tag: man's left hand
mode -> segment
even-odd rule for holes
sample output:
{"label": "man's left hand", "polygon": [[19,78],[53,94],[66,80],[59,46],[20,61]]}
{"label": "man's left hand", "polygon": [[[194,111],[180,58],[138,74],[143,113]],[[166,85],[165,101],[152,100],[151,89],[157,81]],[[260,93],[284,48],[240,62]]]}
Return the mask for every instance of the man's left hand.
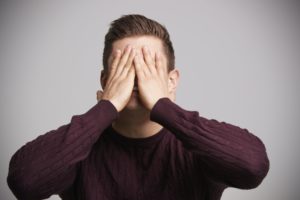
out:
{"label": "man's left hand", "polygon": [[157,101],[161,98],[167,97],[169,96],[168,87],[168,73],[167,66],[163,66],[162,61],[162,57],[159,53],[155,53],[155,57],[154,59],[150,51],[147,47],[143,47],[142,52],[138,52],[134,59],[134,64],[137,77],[138,81],[138,87],[140,98],[144,105],[147,109],[151,110]]}

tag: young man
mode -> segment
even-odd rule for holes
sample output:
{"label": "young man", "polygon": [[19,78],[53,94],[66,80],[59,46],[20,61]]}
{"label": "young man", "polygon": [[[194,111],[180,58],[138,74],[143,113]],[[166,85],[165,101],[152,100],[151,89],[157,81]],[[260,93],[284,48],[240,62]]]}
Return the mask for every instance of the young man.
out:
{"label": "young man", "polygon": [[101,83],[104,91],[97,91],[98,103],[84,114],[72,116],[71,122],[47,133],[28,143],[16,152],[11,160],[8,177],[8,183],[15,196],[20,199],[42,199],[47,198],[54,194],[59,194],[62,199],[109,200],[127,199],[132,200],[182,199],[189,200],[219,200],[225,188],[230,187],[248,189],[257,187],[268,173],[269,163],[265,148],[261,140],[245,129],[223,122],[207,119],[195,112],[185,110],[175,103],[175,94],[179,76],[178,70],[174,68],[174,51],[167,30],[157,22],[140,15],[126,15],[113,22],[105,38],[105,44],[103,58],[104,69],[101,74]]}

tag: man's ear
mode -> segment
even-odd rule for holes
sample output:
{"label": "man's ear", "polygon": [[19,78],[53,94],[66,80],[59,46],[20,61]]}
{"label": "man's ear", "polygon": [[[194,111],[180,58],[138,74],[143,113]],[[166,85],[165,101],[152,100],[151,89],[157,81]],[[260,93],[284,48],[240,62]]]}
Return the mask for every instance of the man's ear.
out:
{"label": "man's ear", "polygon": [[171,71],[169,73],[168,78],[169,76],[168,80],[168,84],[169,92],[174,93],[176,92],[177,87],[179,83],[179,79],[180,75],[179,70],[175,68],[176,69],[174,69]]}
{"label": "man's ear", "polygon": [[100,83],[101,85],[103,90],[104,90],[106,83],[107,79],[107,75],[105,71],[103,70],[101,70]]}

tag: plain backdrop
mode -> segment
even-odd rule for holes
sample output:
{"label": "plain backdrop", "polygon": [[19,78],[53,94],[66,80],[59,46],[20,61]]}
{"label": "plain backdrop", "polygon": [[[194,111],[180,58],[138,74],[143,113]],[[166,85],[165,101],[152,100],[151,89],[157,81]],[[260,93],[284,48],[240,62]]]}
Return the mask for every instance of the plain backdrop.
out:
{"label": "plain backdrop", "polygon": [[[251,200],[255,199],[266,200],[296,200],[300,198],[299,186],[300,182],[299,176],[300,160],[298,142],[299,144],[300,114],[299,110],[300,94],[300,15],[300,4],[292,1],[266,1],[262,0],[242,1],[160,1],[156,0],[146,1],[131,0],[115,1],[72,1],[54,0],[35,1],[31,0],[21,1],[12,0],[0,2],[0,85],[1,89],[0,120],[1,126],[0,199],[6,200],[15,199],[6,182],[9,161],[14,152],[27,142],[38,136],[69,122],[73,115],[82,114],[96,104],[96,92],[100,87],[99,78],[102,67],[102,56],[104,37],[111,21],[125,14],[141,14],[158,21],[167,27],[171,35],[176,55],[176,67],[182,72],[177,95],[177,104],[188,110],[196,110],[204,117],[230,123],[247,129],[262,139],[266,146],[271,165],[269,173],[261,185],[254,190],[240,190],[232,188],[225,190],[222,200],[232,200],[236,199]],[[50,199],[59,199],[56,195]]]}

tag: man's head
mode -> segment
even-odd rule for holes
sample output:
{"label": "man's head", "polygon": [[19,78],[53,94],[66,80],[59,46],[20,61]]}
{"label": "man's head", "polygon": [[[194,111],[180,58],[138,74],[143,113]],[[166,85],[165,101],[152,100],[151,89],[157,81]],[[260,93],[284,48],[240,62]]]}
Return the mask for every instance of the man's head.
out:
{"label": "man's head", "polygon": [[[134,47],[137,51],[141,51],[142,47],[147,46],[152,53],[153,59],[156,54],[160,54],[162,61],[162,66],[165,70],[167,74],[168,78],[168,86],[169,92],[171,99],[175,100],[175,94],[178,81],[179,77],[179,73],[177,69],[175,69],[175,59],[173,46],[168,32],[164,26],[153,20],[147,18],[141,15],[126,15],[112,22],[108,32],[105,37],[105,44],[103,54],[103,64],[104,68],[101,73],[101,83],[103,90],[105,87],[107,78],[109,74],[109,70],[113,60],[113,53],[117,50],[125,51],[126,46],[130,45],[130,46]],[[136,98],[132,98],[128,104],[127,108],[135,108],[139,103]],[[137,81],[135,78],[135,84]]]}

